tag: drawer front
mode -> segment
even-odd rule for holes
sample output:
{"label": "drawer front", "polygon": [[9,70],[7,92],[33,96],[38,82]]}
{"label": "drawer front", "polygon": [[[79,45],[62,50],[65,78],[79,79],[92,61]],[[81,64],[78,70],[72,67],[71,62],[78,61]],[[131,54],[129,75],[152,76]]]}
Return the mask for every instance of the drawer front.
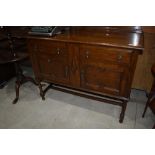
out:
{"label": "drawer front", "polygon": [[84,45],[80,47],[80,57],[86,61],[91,62],[99,62],[106,61],[113,62],[117,63],[130,64],[131,54],[132,50],[122,49],[115,48],[109,47],[93,46],[88,46]]}
{"label": "drawer front", "polygon": [[53,42],[49,40],[36,40],[33,42],[32,40],[32,45],[31,43],[33,51],[35,51],[41,53],[49,53],[58,54],[62,53],[65,54],[66,49],[67,51],[66,45],[65,43],[57,42]]}

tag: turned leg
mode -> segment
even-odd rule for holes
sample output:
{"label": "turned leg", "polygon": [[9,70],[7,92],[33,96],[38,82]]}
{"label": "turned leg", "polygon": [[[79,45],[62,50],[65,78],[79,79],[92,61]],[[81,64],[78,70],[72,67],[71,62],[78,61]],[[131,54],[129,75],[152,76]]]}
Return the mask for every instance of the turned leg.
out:
{"label": "turned leg", "polygon": [[13,104],[16,104],[19,98],[19,89],[21,85],[29,81],[36,85],[38,85],[38,84],[33,78],[29,77],[23,75],[23,72],[20,66],[19,62],[15,62],[14,65],[15,65],[16,75],[16,86],[15,84],[16,97],[13,102]]}
{"label": "turned leg", "polygon": [[127,104],[127,101],[123,101],[122,106],[122,110],[120,114],[120,118],[119,122],[122,123],[123,123],[125,113]]}
{"label": "turned leg", "polygon": [[12,103],[15,104],[16,104],[19,98],[19,90],[21,83],[20,85],[20,81],[16,81],[15,89],[16,93],[16,98],[14,99]]}
{"label": "turned leg", "polygon": [[16,62],[14,63],[16,74],[16,81],[15,88],[16,96],[12,103],[15,104],[16,104],[19,98],[19,90],[20,86],[22,83],[22,77],[23,73],[18,63]]}
{"label": "turned leg", "polygon": [[42,100],[45,100],[45,96],[44,91],[43,91],[41,82],[39,80],[38,84],[40,92],[40,96],[42,97]]}
{"label": "turned leg", "polygon": [[43,86],[45,85],[40,83],[42,82],[38,82],[38,84],[40,91],[40,95],[42,98],[42,100],[45,100],[45,95],[47,91],[51,88],[52,88],[53,83],[52,85],[52,83],[47,86],[43,91],[42,86]]}

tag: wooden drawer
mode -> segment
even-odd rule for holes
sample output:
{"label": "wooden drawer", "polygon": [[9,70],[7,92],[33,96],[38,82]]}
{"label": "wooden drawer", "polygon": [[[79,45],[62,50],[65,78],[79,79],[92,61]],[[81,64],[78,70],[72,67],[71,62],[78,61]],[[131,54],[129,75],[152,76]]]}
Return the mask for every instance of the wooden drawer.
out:
{"label": "wooden drawer", "polygon": [[66,44],[64,43],[56,42],[52,42],[49,40],[35,40],[33,43],[33,40],[31,45],[34,52],[35,51],[41,53],[52,53],[59,54],[63,52],[63,54],[65,50],[66,52]]}
{"label": "wooden drawer", "polygon": [[131,54],[132,50],[122,49],[115,48],[109,47],[94,46],[90,46],[84,45],[80,47],[80,56],[81,58],[87,60],[85,61],[96,62],[101,62],[106,60],[107,61],[115,62],[117,63],[130,64]]}

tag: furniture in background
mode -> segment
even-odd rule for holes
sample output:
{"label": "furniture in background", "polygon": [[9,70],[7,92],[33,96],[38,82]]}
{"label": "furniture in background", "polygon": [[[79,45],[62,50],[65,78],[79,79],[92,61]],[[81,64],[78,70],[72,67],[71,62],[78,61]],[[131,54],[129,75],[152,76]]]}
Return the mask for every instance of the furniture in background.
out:
{"label": "furniture in background", "polygon": [[[154,114],[155,114],[155,64],[154,64],[151,69],[154,80],[154,82],[153,82],[151,90],[148,96],[148,99],[143,113],[142,117],[144,117],[147,109],[149,106]],[[153,128],[155,128],[155,123],[154,126]]]}
{"label": "furniture in background", "polygon": [[[122,123],[124,118],[126,107],[130,97],[130,93],[136,65],[139,54],[142,54],[143,48],[143,34],[138,31],[130,31],[122,28],[112,27],[70,27],[70,29],[64,33],[53,37],[37,36],[28,36],[28,49],[31,57],[32,65],[35,75],[36,80],[39,84],[40,94],[43,100],[45,99],[45,95],[47,91],[51,88],[98,100],[113,104],[118,105],[122,107],[119,122]],[[42,86],[42,82],[46,82],[50,83],[48,87],[43,90]]]}
{"label": "furniture in background", "polygon": [[5,64],[7,63],[4,64],[0,63],[0,89],[2,89],[6,84],[9,80],[15,76],[15,71],[14,66],[11,65],[13,64]]}
{"label": "furniture in background", "polygon": [[150,69],[155,62],[155,26],[143,26],[142,29],[144,33],[144,50],[143,55],[139,55],[139,57],[137,63],[134,77],[133,81],[132,88],[134,88],[146,91],[146,93],[148,93],[150,92],[153,81],[153,78],[151,74],[150,73]]}
{"label": "furniture in background", "polygon": [[28,57],[28,53],[24,51],[23,52],[23,47],[21,46],[14,46],[14,41],[13,43],[14,39],[13,41],[14,38],[10,35],[12,34],[10,33],[8,28],[5,27],[4,30],[6,32],[8,44],[9,44],[9,48],[7,49],[8,48],[3,49],[0,53],[0,64],[9,64],[13,66],[14,66],[15,70],[16,78],[16,84],[15,88],[16,92],[16,97],[13,101],[13,104],[17,103],[17,102],[19,98],[19,89],[22,84],[28,81],[30,81],[36,85],[38,84],[32,79],[34,78],[28,77],[23,75],[23,72],[20,66],[20,63],[27,59]]}
{"label": "furniture in background", "polygon": [[[14,66],[11,65],[13,64],[3,63],[4,64],[0,63],[0,88],[3,88],[10,79],[15,76],[15,70]],[[2,53],[4,54],[6,50],[10,49],[9,48],[9,46],[8,39],[6,33],[4,33],[4,31],[1,27],[0,30],[0,60],[1,58]]]}
{"label": "furniture in background", "polygon": [[[18,49],[18,51],[20,50],[21,52],[28,53],[27,48],[27,40],[26,38],[29,31],[31,27],[25,26],[10,26],[6,27],[10,33],[11,34],[11,38],[13,43],[14,49]],[[31,63],[29,58],[25,59],[25,60],[21,62],[22,66],[29,67],[31,67]]]}

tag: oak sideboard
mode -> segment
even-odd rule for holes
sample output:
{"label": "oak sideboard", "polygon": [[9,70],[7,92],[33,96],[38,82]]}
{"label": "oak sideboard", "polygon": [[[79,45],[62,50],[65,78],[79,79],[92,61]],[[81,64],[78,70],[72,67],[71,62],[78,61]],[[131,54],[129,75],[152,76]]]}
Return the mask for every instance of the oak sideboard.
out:
{"label": "oak sideboard", "polygon": [[[28,49],[32,63],[33,68],[36,80],[38,83],[41,97],[44,101],[46,92],[51,88],[82,96],[117,105],[121,106],[121,111],[119,121],[121,124],[123,121],[127,104],[130,98],[131,87],[138,57],[139,54],[142,54],[143,48],[143,33],[141,32],[131,31],[131,32],[123,30],[120,28],[103,27],[105,28],[97,27],[72,27],[61,34],[52,37],[38,36],[28,36],[27,40],[28,44]],[[47,87],[43,89],[42,81],[50,84]]]}

